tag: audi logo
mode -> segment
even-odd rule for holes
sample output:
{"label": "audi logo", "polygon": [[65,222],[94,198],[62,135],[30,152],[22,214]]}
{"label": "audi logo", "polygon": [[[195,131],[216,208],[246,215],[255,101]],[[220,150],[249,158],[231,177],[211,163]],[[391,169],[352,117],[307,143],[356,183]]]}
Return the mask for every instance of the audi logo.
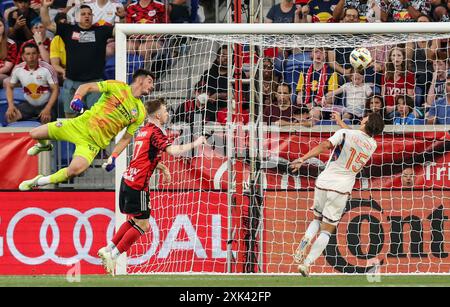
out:
{"label": "audi logo", "polygon": [[[50,260],[58,264],[66,265],[70,265],[82,260],[84,260],[91,264],[100,265],[101,261],[96,257],[89,255],[89,251],[91,250],[94,236],[92,226],[89,220],[91,216],[102,215],[110,218],[107,230],[107,241],[111,240],[114,230],[114,212],[105,208],[96,208],[89,210],[84,213],[72,208],[61,208],[49,213],[41,208],[31,207],[18,212],[11,220],[7,229],[7,241],[10,251],[14,257],[23,263],[30,265],[38,265]],[[23,254],[17,249],[14,240],[14,235],[16,227],[22,219],[31,215],[39,216],[43,218],[39,233],[39,239],[43,254],[37,257],[30,257]],[[76,218],[76,222],[73,231],[73,243],[77,254],[71,257],[67,258],[55,255],[60,243],[60,230],[56,218],[64,215],[68,215]],[[86,234],[86,239],[84,245],[80,242],[80,235],[83,227]],[[49,226],[52,233],[52,241],[48,243],[47,234]]]}

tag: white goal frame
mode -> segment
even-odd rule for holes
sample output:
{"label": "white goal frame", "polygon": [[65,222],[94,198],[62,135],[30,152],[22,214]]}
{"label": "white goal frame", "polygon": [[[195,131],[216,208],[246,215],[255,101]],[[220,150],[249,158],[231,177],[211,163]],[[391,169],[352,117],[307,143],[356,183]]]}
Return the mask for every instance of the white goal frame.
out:
{"label": "white goal frame", "polygon": [[[450,23],[351,23],[324,24],[320,23],[308,24],[195,24],[115,24],[115,40],[116,80],[127,82],[127,35],[154,35],[163,34],[186,35],[226,35],[277,34],[281,35],[320,34],[391,34],[400,33],[404,34],[415,33],[450,33]],[[445,125],[431,126],[386,126],[385,132],[439,131],[449,131],[450,127]],[[121,154],[116,160],[115,183],[119,188],[123,172],[127,165],[126,154]],[[119,189],[116,188],[115,193],[115,221],[116,229],[124,222],[126,217],[119,212],[118,201]],[[126,269],[126,255],[122,255],[117,261],[116,274],[121,275],[127,274]],[[289,131],[319,131],[317,127],[311,128],[290,128]],[[331,132],[339,128],[331,126],[322,126],[320,132]],[[232,138],[232,125],[227,125],[227,136]],[[257,67],[261,63],[255,64],[251,62],[251,71],[256,71]],[[117,136],[116,140],[120,139],[124,131]],[[232,152],[227,151],[228,160]],[[231,111],[229,110],[228,119],[231,119]],[[251,53],[255,49],[251,47]]]}

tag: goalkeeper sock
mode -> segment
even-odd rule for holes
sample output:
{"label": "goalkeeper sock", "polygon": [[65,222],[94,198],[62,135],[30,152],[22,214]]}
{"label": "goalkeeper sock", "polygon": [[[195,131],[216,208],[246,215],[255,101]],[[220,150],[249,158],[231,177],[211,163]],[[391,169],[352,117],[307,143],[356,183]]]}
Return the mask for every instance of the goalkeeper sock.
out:
{"label": "goalkeeper sock", "polygon": [[129,229],[117,245],[117,248],[112,251],[112,255],[113,259],[115,259],[121,254],[126,251],[145,233],[139,226],[135,225],[130,229]]}
{"label": "goalkeeper sock", "polygon": [[[111,242],[114,247],[112,247],[111,245],[111,249],[112,251],[115,246],[116,248],[117,246],[123,237],[127,232],[130,229],[135,225],[135,222],[132,220],[128,220],[122,224],[112,239]],[[109,244],[108,247],[110,247],[110,246]]]}
{"label": "goalkeeper sock", "polygon": [[45,177],[41,178],[38,181],[38,185],[42,178],[42,182],[47,182],[47,180],[51,183],[54,184],[64,182],[68,180],[69,178],[67,174],[67,168],[62,168],[64,169],[61,169],[55,173],[49,176],[46,176],[49,177],[48,180],[46,177]]}
{"label": "goalkeeper sock", "polygon": [[325,249],[328,244],[331,235],[329,232],[325,231],[321,231],[321,233],[312,246],[310,252],[306,258],[304,262],[304,264],[309,266],[310,265],[314,263],[316,259],[320,256]]}
{"label": "goalkeeper sock", "polygon": [[306,239],[310,239],[310,240],[316,235],[320,228],[320,222],[321,221],[314,219],[309,225],[305,233],[304,238]]}
{"label": "goalkeeper sock", "polygon": [[107,244],[106,249],[108,252],[112,252],[112,250],[116,248],[116,245],[111,241]]}
{"label": "goalkeeper sock", "polygon": [[47,140],[38,140],[38,146],[43,147],[47,146],[48,145]]}

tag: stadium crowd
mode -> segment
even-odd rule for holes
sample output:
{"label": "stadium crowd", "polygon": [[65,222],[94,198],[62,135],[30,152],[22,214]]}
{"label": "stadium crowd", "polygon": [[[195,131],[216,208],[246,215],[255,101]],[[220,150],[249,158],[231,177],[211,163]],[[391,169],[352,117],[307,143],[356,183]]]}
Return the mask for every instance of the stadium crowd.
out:
{"label": "stadium crowd", "polygon": [[[18,120],[38,119],[42,124],[59,117],[76,117],[69,104],[77,87],[84,83],[114,78],[114,24],[119,23],[192,23],[205,21],[200,0],[170,0],[168,4],[152,0],[2,0],[0,7],[0,90],[0,107],[2,100],[7,107],[3,112],[3,126]],[[353,70],[348,58],[353,48],[298,48],[290,49],[272,48],[265,51],[263,78],[264,122],[275,125],[297,125],[308,126],[331,123],[332,111],[341,112],[346,121],[357,123],[369,112],[381,112],[387,124],[399,125],[420,124],[445,124],[450,121],[450,78],[449,67],[450,41],[445,39],[369,48],[373,57],[373,63],[363,72]],[[449,22],[450,2],[444,0],[280,0],[268,10],[264,22],[271,23],[443,22]],[[193,95],[175,111],[174,121],[193,122],[196,112],[204,119],[224,123],[226,118],[227,100],[227,66],[226,47],[217,51],[217,59],[201,77],[192,91]],[[156,36],[137,36],[128,45],[133,62],[157,72],[162,70],[160,58],[168,42]],[[248,88],[244,87],[244,122],[248,120]],[[99,97],[93,94],[84,101],[88,109]],[[14,87],[22,87],[18,92]]]}

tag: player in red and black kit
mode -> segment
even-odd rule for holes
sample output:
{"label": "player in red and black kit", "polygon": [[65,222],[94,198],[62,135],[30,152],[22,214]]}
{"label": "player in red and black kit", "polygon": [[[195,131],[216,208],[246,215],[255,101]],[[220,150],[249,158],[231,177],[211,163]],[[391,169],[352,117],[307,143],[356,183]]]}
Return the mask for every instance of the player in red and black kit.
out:
{"label": "player in red and black kit", "polygon": [[148,117],[148,121],[146,125],[141,128],[134,142],[134,150],[132,160],[123,175],[120,189],[119,202],[121,213],[126,214],[131,217],[127,222],[123,223],[111,241],[107,246],[100,249],[98,253],[107,272],[114,275],[114,271],[116,259],[124,252],[126,252],[139,237],[149,230],[149,224],[150,210],[148,186],[149,180],[155,169],[160,169],[163,174],[165,182],[170,181],[170,174],[166,166],[160,163],[161,155],[164,151],[172,155],[176,155],[189,151],[198,146],[206,143],[206,138],[202,136],[192,143],[181,145],[172,145],[168,138],[164,133],[161,127],[169,121],[169,115],[165,103],[163,99],[157,99],[146,104]]}

